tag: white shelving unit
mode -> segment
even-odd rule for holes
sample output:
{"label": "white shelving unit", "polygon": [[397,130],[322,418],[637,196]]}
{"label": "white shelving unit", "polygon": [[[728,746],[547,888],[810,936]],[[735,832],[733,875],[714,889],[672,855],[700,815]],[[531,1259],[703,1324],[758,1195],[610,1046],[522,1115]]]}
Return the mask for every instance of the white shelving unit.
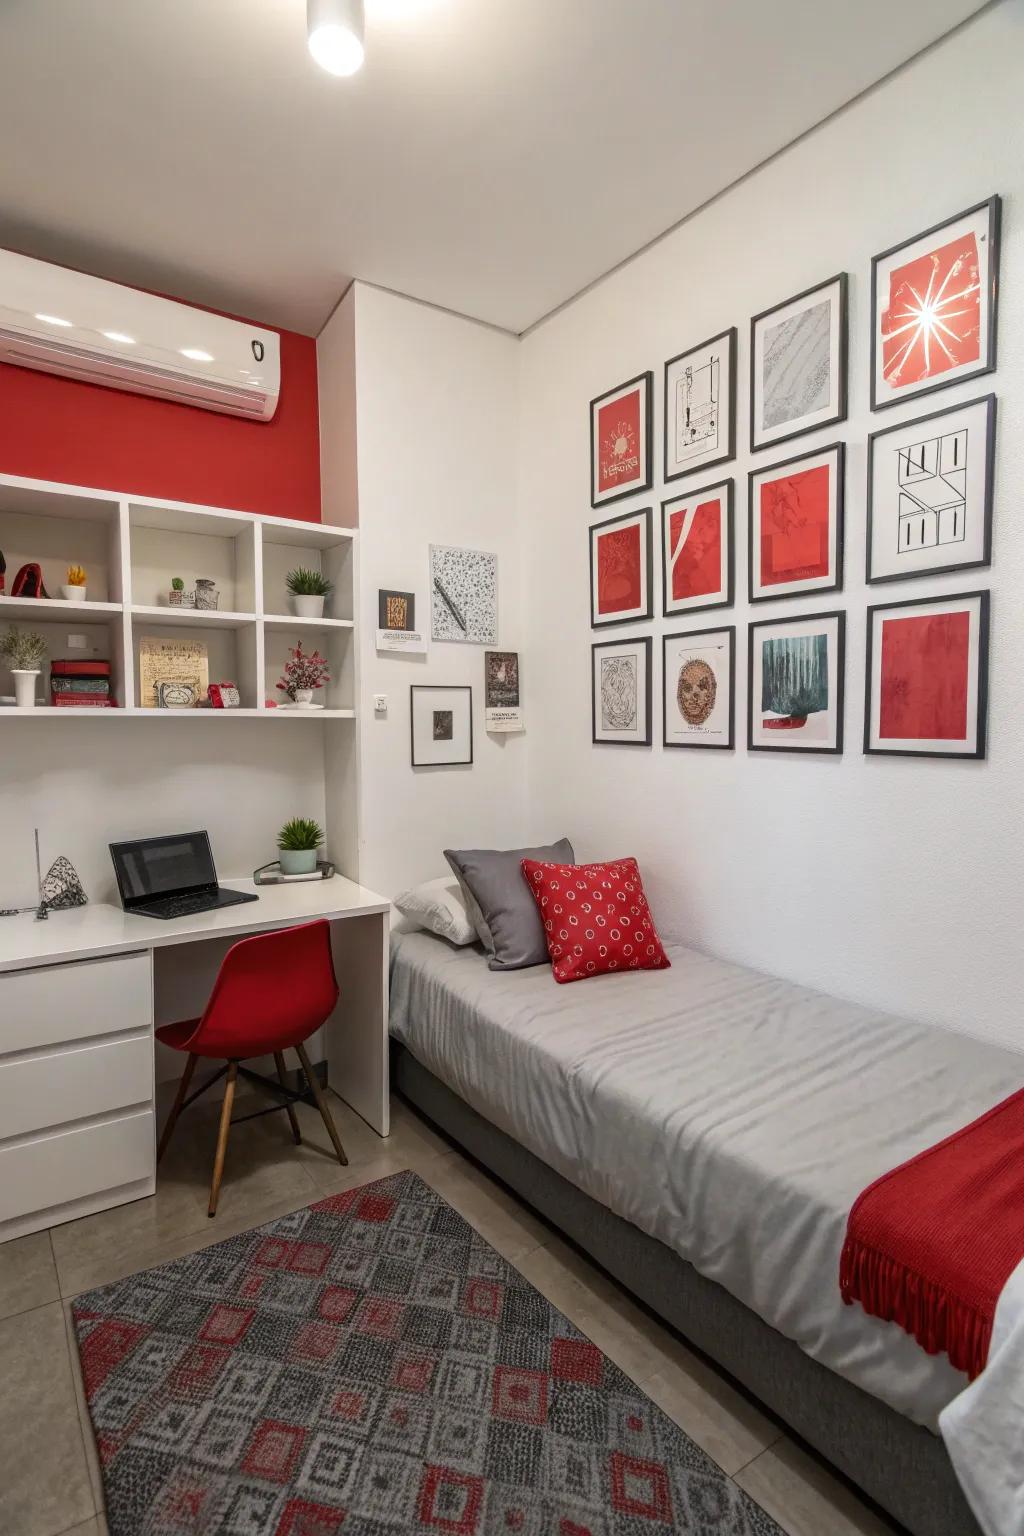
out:
{"label": "white shelving unit", "polygon": [[[0,706],[0,723],[28,719],[97,719],[354,721],[356,686],[355,629],[355,531],[350,529],[0,475],[0,549],[6,557],[8,586],[22,563],[39,562],[47,591],[59,593],[68,564],[80,563],[88,570],[87,602],[0,597],[0,631],[10,624],[42,632],[51,658],[96,656],[111,660],[116,709]],[[138,678],[139,645],[143,637],[181,638],[184,630],[207,645],[211,681],[234,681],[239,687],[243,707],[232,710],[163,710],[141,705]],[[299,643],[326,656],[332,674],[319,709],[270,707],[290,646]],[[298,618],[287,613],[286,573],[299,564],[320,570],[334,582],[323,619]],[[211,577],[221,594],[216,611],[170,607],[165,596],[175,575],[192,591],[197,577]],[[10,675],[0,668],[0,694],[14,693]],[[86,648],[70,649],[71,633],[86,638]],[[40,696],[49,700],[48,673],[40,678]]]}

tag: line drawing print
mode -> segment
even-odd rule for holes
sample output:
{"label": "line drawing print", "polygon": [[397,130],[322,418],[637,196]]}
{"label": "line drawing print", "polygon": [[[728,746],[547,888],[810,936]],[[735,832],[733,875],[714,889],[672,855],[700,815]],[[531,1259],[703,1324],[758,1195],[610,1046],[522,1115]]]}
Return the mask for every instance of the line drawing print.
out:
{"label": "line drawing print", "polygon": [[697,367],[686,365],[676,383],[676,452],[678,462],[697,451],[705,451],[719,447],[720,359],[717,355],[711,355],[705,363]]}
{"label": "line drawing print", "polygon": [[631,656],[601,657],[601,678],[600,687],[602,726],[604,730],[628,730],[636,727],[638,694],[636,657]]}
{"label": "line drawing print", "polygon": [[961,429],[897,448],[898,510],[898,553],[912,553],[921,549],[964,541],[966,535],[968,428]]}

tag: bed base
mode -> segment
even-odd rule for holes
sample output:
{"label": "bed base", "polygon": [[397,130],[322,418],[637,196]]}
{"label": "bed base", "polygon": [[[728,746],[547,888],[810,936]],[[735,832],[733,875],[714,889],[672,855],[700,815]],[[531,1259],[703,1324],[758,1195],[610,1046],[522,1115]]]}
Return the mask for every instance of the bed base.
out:
{"label": "bed base", "polygon": [[981,1536],[941,1440],[809,1357],[716,1283],[705,1278],[671,1250],[596,1202],[471,1108],[400,1045],[393,1046],[392,1084],[408,1101],[584,1251],[625,1288],[729,1374],[913,1536]]}

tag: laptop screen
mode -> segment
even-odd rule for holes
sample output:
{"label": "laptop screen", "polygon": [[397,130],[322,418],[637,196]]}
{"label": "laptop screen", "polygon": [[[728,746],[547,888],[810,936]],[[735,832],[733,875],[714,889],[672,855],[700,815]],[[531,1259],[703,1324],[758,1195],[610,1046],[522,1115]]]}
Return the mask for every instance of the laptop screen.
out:
{"label": "laptop screen", "polygon": [[208,835],[205,831],[111,844],[110,849],[123,905],[140,900],[217,884],[217,878]]}

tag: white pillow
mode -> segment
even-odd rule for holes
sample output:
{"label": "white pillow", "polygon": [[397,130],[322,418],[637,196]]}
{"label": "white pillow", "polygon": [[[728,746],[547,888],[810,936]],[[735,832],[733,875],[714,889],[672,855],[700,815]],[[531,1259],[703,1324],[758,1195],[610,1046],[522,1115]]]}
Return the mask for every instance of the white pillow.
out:
{"label": "white pillow", "polygon": [[458,881],[450,874],[421,884],[396,896],[393,903],[399,912],[418,925],[460,946],[476,942],[478,937],[476,930],[469,917],[464,896]]}

